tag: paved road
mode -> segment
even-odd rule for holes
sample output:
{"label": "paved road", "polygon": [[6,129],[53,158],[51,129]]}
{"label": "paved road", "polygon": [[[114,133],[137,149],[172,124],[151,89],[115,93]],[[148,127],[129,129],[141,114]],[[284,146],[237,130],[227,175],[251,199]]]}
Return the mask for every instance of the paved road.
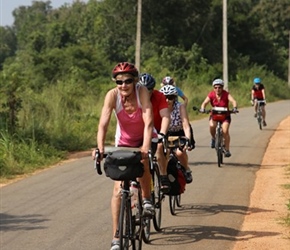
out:
{"label": "paved road", "polygon": [[[206,118],[192,123],[197,143],[196,149],[190,153],[190,167],[192,168],[194,180],[192,184],[188,185],[186,191],[182,196],[183,207],[179,210],[176,216],[171,216],[168,207],[168,199],[164,202],[163,217],[163,230],[160,234],[153,231],[151,244],[145,245],[143,249],[154,250],[199,249],[230,250],[238,239],[237,234],[248,209],[259,212],[259,208],[249,208],[249,199],[255,180],[255,173],[259,167],[269,139],[280,122],[290,114],[290,101],[275,102],[267,105],[268,117],[268,125],[264,130],[260,131],[254,118],[252,108],[241,109],[239,115],[233,115],[231,131],[232,140],[231,144],[232,157],[225,160],[223,168],[217,168],[215,152],[209,148],[209,136]],[[98,176],[93,167],[93,163],[90,157],[85,157],[78,160],[63,164],[4,187],[0,189],[1,199],[1,225],[0,246],[1,250],[108,250],[111,238],[110,198],[112,187],[112,182],[104,176]],[[264,232],[244,232],[251,237],[261,237]]]}

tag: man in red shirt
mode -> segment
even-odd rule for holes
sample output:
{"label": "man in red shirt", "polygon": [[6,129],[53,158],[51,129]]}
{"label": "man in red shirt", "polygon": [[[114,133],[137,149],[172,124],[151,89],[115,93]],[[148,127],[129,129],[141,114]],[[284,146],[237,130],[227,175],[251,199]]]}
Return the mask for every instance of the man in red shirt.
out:
{"label": "man in red shirt", "polygon": [[[201,107],[200,112],[204,112],[207,104],[210,103],[212,107],[223,107],[228,109],[229,111],[229,102],[231,102],[234,108],[233,111],[237,113],[237,103],[233,97],[228,92],[223,89],[224,83],[222,79],[215,79],[212,84],[214,88],[214,90],[209,93],[202,104]],[[222,123],[223,136],[225,141],[225,157],[230,157],[231,155],[230,150],[229,152],[230,144],[230,140],[229,129],[231,121],[231,116],[229,112],[228,114],[225,118]],[[211,144],[211,148],[215,148],[215,132],[217,124],[217,122],[212,120],[211,116],[210,119],[209,123],[210,129],[210,133],[212,137]]]}
{"label": "man in red shirt", "polygon": [[[147,87],[150,94],[150,99],[152,104],[153,110],[153,114],[154,126],[158,133],[159,137],[164,137],[167,133],[169,127],[170,121],[170,113],[166,99],[164,95],[160,92],[154,89],[156,84],[155,79],[151,75],[147,73],[143,73],[140,77],[139,84]],[[165,193],[169,192],[170,188],[170,183],[167,176],[167,159],[164,154],[163,147],[162,143],[158,143],[156,152],[156,156],[160,171],[161,179],[161,190]]]}
{"label": "man in red shirt", "polygon": [[254,104],[255,115],[253,116],[257,117],[257,99],[258,101],[262,101],[264,102],[260,102],[260,105],[262,109],[263,127],[267,125],[265,119],[266,115],[265,106],[266,104],[265,89],[264,85],[261,83],[261,79],[259,78],[254,78],[254,84],[251,91],[251,101],[253,106]]}

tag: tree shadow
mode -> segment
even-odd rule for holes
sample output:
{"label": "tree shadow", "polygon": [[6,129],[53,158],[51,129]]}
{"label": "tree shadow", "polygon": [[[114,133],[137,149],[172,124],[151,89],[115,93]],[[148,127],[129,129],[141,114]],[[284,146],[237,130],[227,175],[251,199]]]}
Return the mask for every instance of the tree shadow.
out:
{"label": "tree shadow", "polygon": [[48,219],[44,219],[42,215],[37,214],[27,215],[23,215],[19,216],[6,214],[4,213],[0,213],[0,231],[7,231],[28,230],[43,229],[47,227],[42,226],[40,225],[44,222],[49,220]]}

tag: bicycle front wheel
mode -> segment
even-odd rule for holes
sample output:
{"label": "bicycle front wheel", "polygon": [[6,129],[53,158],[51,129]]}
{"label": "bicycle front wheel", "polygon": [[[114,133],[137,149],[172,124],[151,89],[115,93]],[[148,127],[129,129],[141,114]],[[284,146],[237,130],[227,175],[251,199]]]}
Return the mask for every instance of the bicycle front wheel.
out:
{"label": "bicycle front wheel", "polygon": [[219,128],[216,134],[216,145],[215,145],[217,156],[218,167],[221,167],[221,165],[223,161],[223,156],[222,141],[222,137],[220,129]]}
{"label": "bicycle front wheel", "polygon": [[119,223],[118,228],[120,243],[120,249],[128,250],[131,246],[132,248],[130,249],[135,249],[135,240],[131,241],[130,239],[131,233],[133,230],[132,225],[133,225],[132,221],[132,217],[131,204],[130,199],[128,199],[128,193],[124,192],[122,195],[121,201],[121,205],[119,219]]}

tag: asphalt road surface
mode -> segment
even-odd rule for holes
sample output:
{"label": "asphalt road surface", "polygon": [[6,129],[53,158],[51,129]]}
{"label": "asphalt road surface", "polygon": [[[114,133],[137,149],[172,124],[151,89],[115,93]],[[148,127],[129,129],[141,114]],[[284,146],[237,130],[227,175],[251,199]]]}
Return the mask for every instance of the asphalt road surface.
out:
{"label": "asphalt road surface", "polygon": [[[256,121],[253,116],[253,107],[240,109],[240,114],[232,115],[231,136],[231,147],[232,157],[224,160],[224,164],[221,168],[217,167],[215,151],[209,147],[210,141],[207,118],[192,122],[196,140],[196,149],[189,153],[190,161],[190,166],[193,172],[193,183],[187,185],[186,190],[181,199],[182,206],[174,217],[170,214],[167,197],[163,205],[162,231],[157,233],[152,229],[151,244],[143,244],[143,249],[148,250],[204,249],[217,250],[230,250],[238,239],[237,235],[249,207],[249,197],[254,185],[255,173],[258,169],[269,140],[280,122],[290,114],[290,100],[267,104],[267,127],[260,131]],[[112,190],[112,181],[104,176],[100,176],[94,171],[92,158],[85,157],[55,167],[1,188],[0,250],[104,250],[109,249],[112,235],[111,226],[110,201]],[[259,232],[244,232],[252,237],[259,237]]]}

